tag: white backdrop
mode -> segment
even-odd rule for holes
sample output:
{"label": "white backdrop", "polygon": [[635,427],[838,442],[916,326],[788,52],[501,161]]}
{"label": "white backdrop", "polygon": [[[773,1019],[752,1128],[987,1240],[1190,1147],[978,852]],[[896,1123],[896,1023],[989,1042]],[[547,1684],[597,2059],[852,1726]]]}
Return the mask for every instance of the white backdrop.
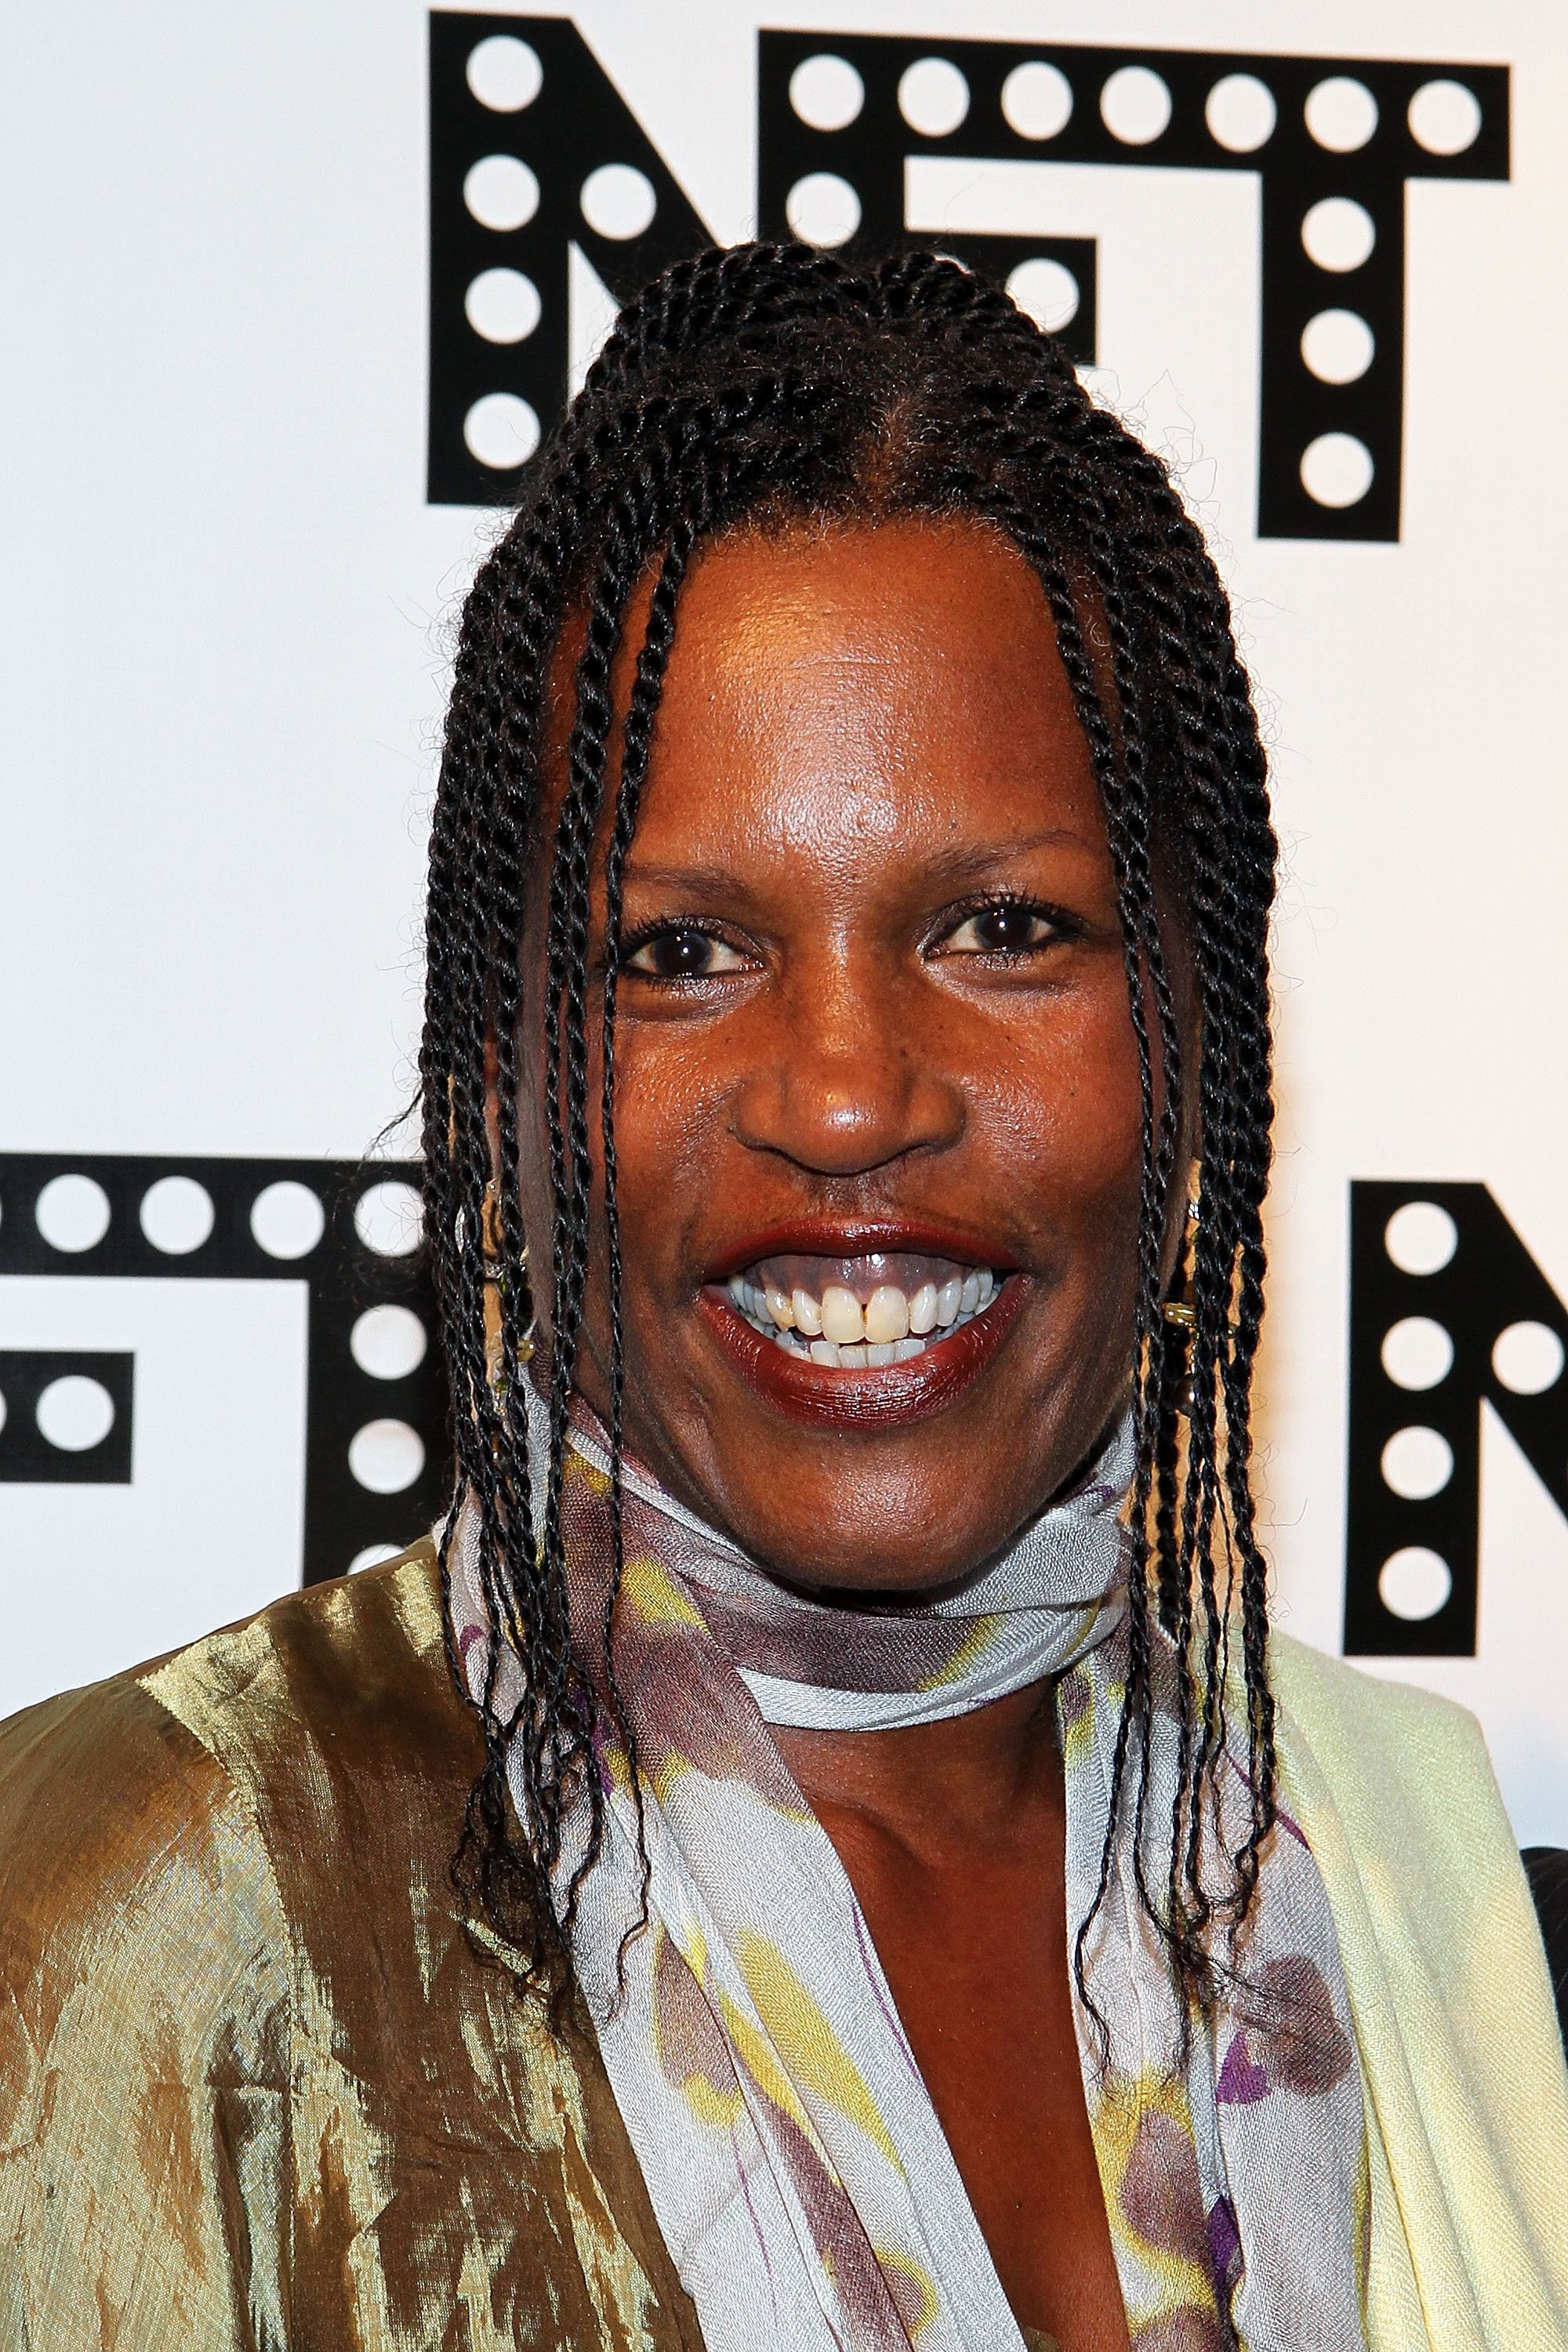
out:
{"label": "white backdrop", "polygon": [[[0,863],[0,1151],[356,1157],[412,1092],[423,837],[452,615],[494,514],[426,502],[426,17],[414,0],[287,0],[220,16],[184,0],[127,9],[58,3],[8,13],[2,69],[5,855]],[[574,19],[716,237],[753,227],[757,26],[1061,42],[1281,52],[1511,65],[1512,177],[1409,188],[1403,536],[1396,545],[1258,538],[1258,184],[1253,175],[1047,163],[1024,175],[924,158],[909,173],[910,226],[1092,236],[1099,240],[1099,387],[1172,457],[1225,565],[1266,712],[1288,870],[1277,944],[1282,1088],[1261,1477],[1283,1623],[1337,1648],[1344,1581],[1348,1191],[1352,1178],[1484,1180],[1558,1293],[1568,1297],[1568,1105],[1560,1057],[1568,835],[1556,731],[1567,595],[1561,428],[1568,211],[1568,23],[1548,1],[1141,5],[1112,0],[803,0],[764,13],[751,0],[584,0]],[[300,1574],[303,1325],[293,1286],[0,1278],[0,1348],[134,1349],[139,1420],[129,1486],[0,1484],[0,1709],[110,1670],[260,1604]],[[1568,1843],[1568,1526],[1489,1408],[1484,1415],[1479,1654],[1390,1668],[1458,1696],[1482,1714],[1521,1838]]]}

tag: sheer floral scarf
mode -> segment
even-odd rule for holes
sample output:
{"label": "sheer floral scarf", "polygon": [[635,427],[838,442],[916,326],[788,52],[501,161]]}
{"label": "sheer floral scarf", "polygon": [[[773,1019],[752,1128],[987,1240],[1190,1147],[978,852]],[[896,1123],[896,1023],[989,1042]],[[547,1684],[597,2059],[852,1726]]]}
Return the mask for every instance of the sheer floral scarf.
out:
{"label": "sheer floral scarf", "polygon": [[[640,1899],[636,1818],[623,1751],[607,1729],[600,1746],[608,1818],[606,1850],[583,1889],[575,1956],[608,2073],[666,2241],[699,2313],[708,2351],[991,2352],[1023,2345],[839,1858],[785,1768],[769,1723],[869,1728],[957,1715],[1033,1681],[1056,1676],[1067,1780],[1068,1916],[1075,1933],[1099,1886],[1124,1670],[1121,1504],[1131,1464],[1125,1427],[1084,1482],[1040,1516],[961,1593],[919,1608],[822,1606],[778,1585],[628,1463],[623,1475],[625,1576],[616,1621],[616,1673],[638,1748],[649,1879],[649,1929],[628,1944],[618,1993],[616,1958]],[[1090,1993],[1110,2032],[1109,2065],[1088,2018],[1079,2016],[1085,2092],[1132,2342],[1138,2352],[1362,2347],[1367,2197],[1363,2107],[1333,1926],[1317,1865],[1290,1823],[1268,1847],[1240,1981],[1218,2014],[1184,2022],[1165,1957],[1137,1901],[1131,1851],[1118,1852],[1085,1957]],[[564,1493],[573,1618],[594,1656],[610,1568],[607,1458],[598,1426],[584,1412],[574,1433]],[[452,1550],[453,1632],[477,1691],[487,1642],[469,1527],[459,1517]],[[1151,1806],[1168,1814],[1174,1773],[1174,1718],[1157,1706]]]}

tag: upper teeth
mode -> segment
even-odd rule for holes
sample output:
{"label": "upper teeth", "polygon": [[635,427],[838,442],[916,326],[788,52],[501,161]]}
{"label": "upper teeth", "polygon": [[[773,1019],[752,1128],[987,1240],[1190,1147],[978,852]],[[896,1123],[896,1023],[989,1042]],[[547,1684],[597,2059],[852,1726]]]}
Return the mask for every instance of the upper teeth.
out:
{"label": "upper teeth", "polygon": [[730,1278],[729,1295],[742,1315],[786,1350],[826,1365],[879,1366],[921,1354],[929,1334],[940,1338],[988,1307],[1001,1285],[992,1270],[900,1255],[895,1264],[881,1254],[858,1260],[769,1261]]}

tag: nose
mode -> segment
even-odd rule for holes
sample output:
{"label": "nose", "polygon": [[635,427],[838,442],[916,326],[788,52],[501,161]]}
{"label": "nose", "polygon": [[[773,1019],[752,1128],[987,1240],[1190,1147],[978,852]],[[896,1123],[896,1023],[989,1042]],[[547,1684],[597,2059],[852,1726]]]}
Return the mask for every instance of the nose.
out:
{"label": "nose", "polygon": [[898,991],[818,970],[810,982],[788,992],[769,1028],[767,1058],[753,1065],[731,1097],[731,1132],[747,1149],[781,1157],[813,1175],[841,1179],[870,1174],[914,1153],[951,1149],[963,1133],[966,1106],[961,1087],[934,1061],[915,1011]]}

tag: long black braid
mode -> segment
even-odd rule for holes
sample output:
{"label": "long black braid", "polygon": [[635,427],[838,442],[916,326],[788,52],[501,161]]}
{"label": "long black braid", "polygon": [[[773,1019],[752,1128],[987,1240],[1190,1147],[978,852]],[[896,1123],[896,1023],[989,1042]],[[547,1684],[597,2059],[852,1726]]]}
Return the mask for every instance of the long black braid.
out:
{"label": "long black braid", "polygon": [[[479,1708],[486,1748],[456,1867],[477,1919],[553,1992],[569,1985],[572,1914],[603,1841],[603,1790],[591,1751],[600,1688],[638,1780],[612,1655],[619,1565],[624,1339],[614,1130],[615,1013],[622,883],[686,569],[701,541],[744,521],[973,516],[1007,534],[1039,577],[1106,810],[1142,1085],[1143,1145],[1132,1369],[1135,1439],[1128,1675],[1098,1907],[1130,1805],[1141,1894],[1190,1984],[1210,1981],[1212,1926],[1246,1917],[1276,1806],[1264,1582],[1250,1488],[1250,1383],[1262,1307],[1262,1219],[1272,1111],[1266,948],[1276,859],[1258,726],[1219,578],[1162,464],[1084,393],[1064,354],[1002,295],[950,260],[918,251],[860,266],[804,247],[749,245],[681,262],[628,306],[538,466],[522,507],[481,569],[464,610],[431,844],[423,1078],[426,1229],[451,1378],[458,1500],[474,1514],[482,1593],[493,1632]],[[620,753],[605,877],[601,1223],[609,1276],[613,1577],[598,1659],[575,1655],[569,1628],[562,1518],[563,1468],[595,1218],[589,1067],[592,865],[611,765],[611,677],[634,595],[652,581]],[[519,1038],[528,875],[546,853],[544,1046],[552,1221],[530,1263],[520,1211]],[[1223,1868],[1208,1848],[1234,1627],[1239,1629],[1250,1819]],[[569,616],[582,629],[563,793],[547,842],[542,771],[549,671]],[[1146,1874],[1148,1771],[1158,1677],[1166,1675],[1179,1727],[1179,1784],[1154,1883]],[[540,1495],[531,1482],[522,1393],[541,1263],[550,1277],[550,1448]],[[1201,1201],[1179,1249],[1184,1326],[1165,1314],[1186,1135],[1201,1139]],[[1161,908],[1174,900],[1192,976],[1200,1043],[1190,1071]],[[587,1826],[560,1919],[550,1889],[577,1805]],[[509,1649],[522,1667],[526,1698],[503,1711],[500,1664]]]}

